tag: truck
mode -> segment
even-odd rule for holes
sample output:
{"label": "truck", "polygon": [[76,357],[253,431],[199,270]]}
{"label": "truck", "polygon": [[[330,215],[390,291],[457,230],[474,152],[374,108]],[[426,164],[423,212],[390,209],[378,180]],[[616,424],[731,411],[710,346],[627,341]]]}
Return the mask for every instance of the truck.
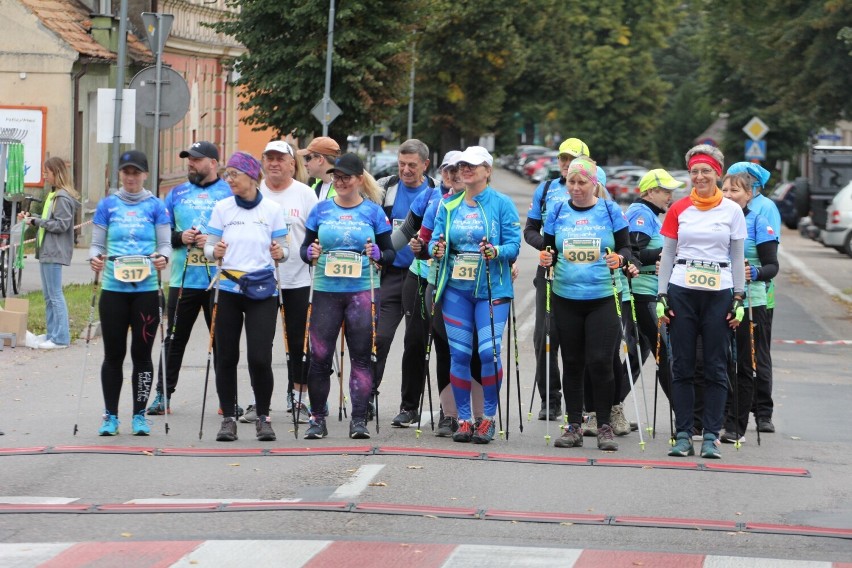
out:
{"label": "truck", "polygon": [[803,230],[803,234],[807,234],[815,238],[819,238],[820,232],[826,229],[827,215],[827,209],[835,195],[852,180],[852,146],[831,146],[815,145],[810,150],[807,165],[807,176],[795,180],[796,192],[796,207],[798,215],[803,218],[809,216],[811,227]]}

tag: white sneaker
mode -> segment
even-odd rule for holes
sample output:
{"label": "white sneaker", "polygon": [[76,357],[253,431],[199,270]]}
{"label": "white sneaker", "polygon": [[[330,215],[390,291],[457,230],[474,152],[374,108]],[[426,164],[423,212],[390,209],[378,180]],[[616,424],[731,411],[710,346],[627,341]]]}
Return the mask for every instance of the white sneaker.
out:
{"label": "white sneaker", "polygon": [[38,349],[63,349],[68,347],[68,345],[56,345],[52,340],[48,340],[43,342],[38,345]]}
{"label": "white sneaker", "polygon": [[37,345],[43,343],[48,340],[47,339],[47,335],[46,334],[43,334],[35,336],[35,341]]}

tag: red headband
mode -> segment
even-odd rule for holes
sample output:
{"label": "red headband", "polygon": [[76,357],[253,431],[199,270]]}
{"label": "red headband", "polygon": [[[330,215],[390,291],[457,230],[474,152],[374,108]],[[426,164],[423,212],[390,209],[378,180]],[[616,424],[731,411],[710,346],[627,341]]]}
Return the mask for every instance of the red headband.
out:
{"label": "red headband", "polygon": [[722,167],[720,163],[712,157],[706,154],[696,154],[691,157],[688,163],[688,169],[692,169],[693,165],[698,164],[704,164],[708,165],[716,172],[718,176],[722,176]]}

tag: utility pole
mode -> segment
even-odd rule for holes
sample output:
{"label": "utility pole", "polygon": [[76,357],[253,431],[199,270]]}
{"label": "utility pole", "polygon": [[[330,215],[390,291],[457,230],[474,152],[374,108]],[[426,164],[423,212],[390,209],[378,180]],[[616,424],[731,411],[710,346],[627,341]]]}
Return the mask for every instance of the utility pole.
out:
{"label": "utility pole", "polygon": [[127,38],[127,20],[128,0],[121,0],[120,4],[117,64],[113,134],[112,159],[110,174],[110,191],[118,190],[118,165],[120,153],[122,105],[125,79],[126,48]]}

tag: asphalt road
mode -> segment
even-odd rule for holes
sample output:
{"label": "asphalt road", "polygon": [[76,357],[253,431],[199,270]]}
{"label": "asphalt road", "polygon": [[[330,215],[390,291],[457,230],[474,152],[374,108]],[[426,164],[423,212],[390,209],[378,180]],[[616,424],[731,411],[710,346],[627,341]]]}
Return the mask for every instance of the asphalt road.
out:
{"label": "asphalt road", "polygon": [[[100,514],[0,514],[0,542],[120,540],[320,538],[571,547],[723,554],[803,560],[852,561],[852,538],[768,534],[739,530],[660,528],[661,520],[691,519],[852,529],[852,418],[851,345],[830,343],[852,339],[852,306],[830,296],[831,287],[851,293],[852,259],[785,231],[773,338],[822,342],[773,344],[777,434],[765,434],[759,447],[751,430],[742,449],[724,446],[722,465],[806,470],[807,475],[779,475],[655,467],[683,463],[668,457],[668,408],[661,394],[657,417],[658,435],[640,448],[637,432],[621,439],[618,453],[600,453],[589,437],[587,447],[565,451],[544,443],[545,423],[525,417],[532,386],[532,280],[537,254],[523,244],[516,290],[524,432],[519,431],[514,363],[511,370],[510,438],[484,447],[463,445],[434,437],[426,422],[420,439],[411,429],[393,429],[389,422],[399,403],[401,329],[393,346],[381,396],[381,431],[366,443],[347,439],[347,422],[329,421],[330,437],[319,441],[294,440],[282,388],[273,395],[273,418],[279,441],[261,446],[254,438],[254,425],[239,425],[240,440],[230,445],[214,442],[218,421],[212,376],[202,441],[198,437],[206,354],[206,328],[197,322],[165,435],[163,417],[155,417],[150,438],[129,437],[130,394],[127,380],[122,397],[123,434],[114,438],[97,437],[102,406],[98,375],[103,349],[94,343],[85,369],[81,416],[76,415],[85,349],[80,343],[65,351],[42,352],[19,348],[0,352],[0,454],[3,476],[0,502],[43,502],[48,497],[86,504],[119,504],[134,500],[275,501],[371,503],[481,511],[514,511],[514,522],[446,518],[447,510],[400,515],[302,511]],[[247,452],[257,448],[351,448],[314,456],[237,455],[210,457],[163,455],[145,449],[226,449]],[[529,522],[523,516],[542,512],[656,518],[655,527],[571,522]],[[523,222],[533,186],[508,172],[496,170],[492,185],[514,196]],[[3,455],[3,447],[134,446],[125,454],[57,452]],[[455,450],[512,454],[507,461],[412,455],[417,451]],[[66,273],[68,281],[90,281],[82,250]],[[275,344],[276,379],[284,385],[284,355],[280,336]],[[408,448],[401,454],[356,455],[359,447]],[[653,411],[653,362],[644,367],[646,399]],[[583,465],[525,462],[531,458],[582,458]],[[242,402],[248,402],[250,387],[243,363],[238,382]],[[38,286],[37,271],[29,267],[24,274],[24,288]],[[337,389],[333,384],[330,405],[336,407]],[[619,459],[614,466],[590,460]],[[639,397],[640,417],[645,422],[643,398]],[[808,278],[816,273],[828,287]],[[631,398],[627,417],[635,420]],[[73,424],[80,422],[80,433],[72,435]]]}

